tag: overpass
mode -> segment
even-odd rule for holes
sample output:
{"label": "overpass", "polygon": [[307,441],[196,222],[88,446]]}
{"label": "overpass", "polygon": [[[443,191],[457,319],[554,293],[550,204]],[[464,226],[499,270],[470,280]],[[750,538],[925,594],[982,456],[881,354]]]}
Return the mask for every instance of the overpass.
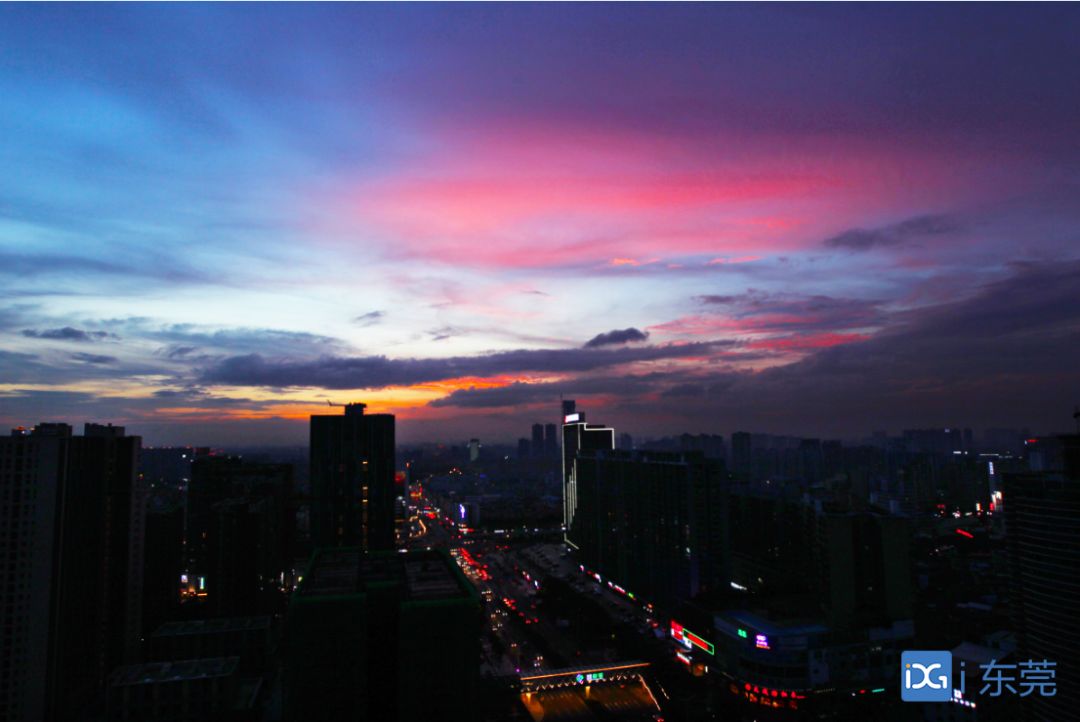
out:
{"label": "overpass", "polygon": [[619,681],[636,680],[650,666],[648,662],[632,661],[601,665],[550,670],[534,674],[522,675],[520,679],[522,693],[529,693],[549,689],[600,684]]}

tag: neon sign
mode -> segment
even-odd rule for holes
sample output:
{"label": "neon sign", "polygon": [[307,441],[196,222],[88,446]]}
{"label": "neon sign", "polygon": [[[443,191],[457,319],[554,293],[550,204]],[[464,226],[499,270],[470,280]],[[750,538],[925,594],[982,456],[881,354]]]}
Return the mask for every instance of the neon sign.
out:
{"label": "neon sign", "polygon": [[601,681],[604,681],[604,672],[597,672],[585,674],[580,673],[576,675],[575,680],[578,684],[583,684]]}
{"label": "neon sign", "polygon": [[673,638],[688,648],[692,646],[696,646],[711,655],[715,655],[715,646],[711,643],[686,629],[676,621],[672,620],[671,625],[671,633]]}

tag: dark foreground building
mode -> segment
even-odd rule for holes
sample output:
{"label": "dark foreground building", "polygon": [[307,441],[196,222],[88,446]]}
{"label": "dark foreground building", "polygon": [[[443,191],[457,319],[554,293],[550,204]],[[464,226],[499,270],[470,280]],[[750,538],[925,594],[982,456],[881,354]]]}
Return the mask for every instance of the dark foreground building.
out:
{"label": "dark foreground building", "polygon": [[395,541],[395,417],[389,414],[365,414],[365,404],[353,403],[345,406],[343,415],[312,415],[310,422],[310,447],[311,521],[312,538],[316,547],[358,547],[365,550],[393,549]]}
{"label": "dark foreground building", "polygon": [[385,552],[365,553],[357,549],[325,549],[316,552],[291,601],[286,622],[284,664],[284,719],[310,719],[316,709],[320,719],[398,721],[467,719],[474,708],[479,671],[481,619],[479,595],[445,552]]}
{"label": "dark foreground building", "polygon": [[727,489],[723,464],[705,459],[701,453],[635,452],[609,450],[581,451],[575,461],[577,509],[567,535],[579,548],[578,557],[584,565],[640,596],[667,608],[702,592],[726,588],[729,583],[727,540]]}
{"label": "dark foreground building", "polygon": [[125,435],[123,428],[86,423],[84,436],[74,436],[68,424],[47,423],[0,438],[0,585],[0,619],[5,620],[0,639],[0,720],[67,720],[97,699],[104,689],[107,674],[114,667],[137,658],[140,643],[145,497],[136,471],[141,439]]}
{"label": "dark foreground building", "polygon": [[1055,696],[1029,695],[1019,707],[1023,719],[1056,722],[1075,720],[1080,709],[1080,576],[1077,571],[1080,567],[1080,436],[1062,437],[1063,461],[1061,470],[1005,475],[1003,496],[1014,600],[1012,605],[1018,634],[1018,659],[1057,662]]}
{"label": "dark foreground building", "polygon": [[120,667],[110,675],[106,709],[108,722],[256,722],[259,718],[259,700],[263,690],[261,678],[243,676],[240,671],[240,660],[236,656],[166,662],[154,662]]}
{"label": "dark foreground building", "polygon": [[199,592],[197,599],[207,616],[240,616],[283,611],[284,600],[277,586],[278,580],[290,565],[295,513],[292,498],[293,469],[290,464],[254,463],[235,456],[201,456],[193,463],[187,501],[187,549],[191,564],[187,569],[189,581]]}

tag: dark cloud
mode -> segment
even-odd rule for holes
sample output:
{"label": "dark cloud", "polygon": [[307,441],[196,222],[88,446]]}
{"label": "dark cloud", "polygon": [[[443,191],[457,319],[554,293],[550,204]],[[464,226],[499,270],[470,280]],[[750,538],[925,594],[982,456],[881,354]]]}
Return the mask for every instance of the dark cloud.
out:
{"label": "dark cloud", "polygon": [[163,355],[170,359],[176,360],[180,360],[188,358],[196,351],[197,351],[199,347],[187,345],[173,345],[163,350]]}
{"label": "dark cloud", "polygon": [[4,376],[7,376],[6,371],[15,368],[17,364],[20,366],[32,363],[39,357],[37,355],[0,349],[0,362],[3,362],[5,370]]}
{"label": "dark cloud", "polygon": [[78,352],[70,355],[72,359],[80,362],[99,365],[116,363],[117,358],[113,356]]}
{"label": "dark cloud", "polygon": [[431,401],[429,405],[435,407],[481,408],[513,408],[551,401],[566,391],[561,391],[555,383],[527,383],[515,382],[506,386],[487,388],[470,388],[455,390],[445,397]]}
{"label": "dark cloud", "polygon": [[888,316],[880,300],[816,295],[806,295],[786,293],[771,293],[751,289],[744,293],[732,295],[706,295],[697,297],[698,301],[711,309],[715,309],[733,318],[741,321],[746,330],[761,331],[831,331],[878,326],[886,322]]}
{"label": "dark cloud", "polygon": [[250,398],[214,396],[211,392],[204,388],[193,385],[181,388],[167,388],[159,389],[153,392],[152,397],[170,402],[187,405],[192,405],[202,408],[226,408],[241,407],[251,409],[262,409],[277,403],[272,400],[256,401]]}
{"label": "dark cloud", "polygon": [[444,397],[431,402],[432,407],[486,408],[517,407],[533,404],[549,404],[561,395],[570,398],[584,398],[601,395],[640,395],[657,391],[673,378],[679,378],[677,374],[665,372],[619,376],[615,375],[586,375],[564,381],[554,382],[526,383],[517,382],[501,387],[487,387],[459,389]]}
{"label": "dark cloud", "polygon": [[298,357],[310,357],[347,350],[348,345],[339,339],[310,333],[275,329],[239,327],[231,328],[215,328],[202,325],[184,323],[178,324],[156,325],[149,319],[138,317],[125,319],[112,319],[102,322],[121,329],[127,336],[140,338],[167,344],[164,355],[174,360],[193,360],[196,349],[206,349],[206,355],[199,359],[204,361],[215,352],[220,356],[226,354],[259,353],[266,352],[281,356]]}
{"label": "dark cloud", "polygon": [[862,434],[873,428],[899,429],[916,425],[1029,426],[1051,430],[1067,428],[1074,403],[1080,402],[1080,261],[1054,264],[1014,264],[1006,277],[984,285],[970,298],[891,314],[887,328],[867,340],[818,350],[798,362],[757,371],[694,368],[678,369],[645,378],[612,377],[604,387],[589,379],[571,379],[555,384],[515,384],[501,388],[461,389],[431,405],[438,406],[495,409],[531,404],[553,404],[560,394],[583,397],[593,394],[599,419],[635,431],[658,431],[747,429],[825,435]]}
{"label": "dark cloud", "polygon": [[353,322],[363,327],[375,325],[382,322],[386,315],[385,311],[379,310],[375,310],[360,315],[353,318]]}
{"label": "dark cloud", "polygon": [[439,328],[433,329],[428,331],[432,341],[439,341],[446,340],[458,335],[462,335],[462,330],[458,328],[450,326],[444,326]]}
{"label": "dark cloud", "polygon": [[391,359],[384,356],[346,357],[328,356],[313,360],[271,359],[257,354],[230,357],[201,371],[200,380],[205,383],[247,386],[286,387],[308,386],[335,389],[377,388],[437,381],[466,376],[488,377],[503,374],[530,372],[568,373],[581,372],[639,362],[702,356],[735,342],[710,342],[610,349],[551,349],[507,351],[478,356],[417,359],[413,358]]}
{"label": "dark cloud", "polygon": [[104,331],[87,331],[69,326],[41,330],[31,329],[25,329],[21,332],[23,336],[31,338],[85,342],[97,341],[116,336]]}
{"label": "dark cloud", "polygon": [[594,348],[609,345],[619,345],[634,342],[642,342],[648,339],[649,334],[632,327],[620,330],[613,330],[609,332],[599,334],[584,344],[584,348]]}
{"label": "dark cloud", "polygon": [[845,249],[856,251],[865,251],[880,247],[898,246],[912,243],[924,238],[952,234],[962,229],[952,217],[944,215],[924,215],[911,218],[895,224],[874,229],[853,228],[826,239],[822,244],[827,247]]}
{"label": "dark cloud", "polygon": [[168,399],[185,398],[190,398],[192,395],[192,391],[185,389],[160,389],[153,392],[153,396],[156,398]]}
{"label": "dark cloud", "polygon": [[848,430],[891,424],[893,428],[914,424],[964,424],[977,427],[1017,424],[1059,428],[1068,422],[1067,413],[1080,397],[1080,262],[1041,265],[1015,264],[1009,276],[982,286],[977,294],[964,300],[892,314],[888,328],[866,341],[823,349],[791,365],[726,377],[726,392],[698,406],[700,415],[715,414],[733,419],[742,414],[746,423],[775,424],[782,420],[788,428]]}

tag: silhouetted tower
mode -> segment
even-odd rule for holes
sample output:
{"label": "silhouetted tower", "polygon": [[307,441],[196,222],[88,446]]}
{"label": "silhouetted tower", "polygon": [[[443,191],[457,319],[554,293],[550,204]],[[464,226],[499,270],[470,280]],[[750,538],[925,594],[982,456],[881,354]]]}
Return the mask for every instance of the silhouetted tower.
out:
{"label": "silhouetted tower", "polygon": [[532,455],[535,457],[539,457],[543,454],[544,442],[544,438],[543,425],[539,423],[535,423],[532,427]]}
{"label": "silhouetted tower", "polygon": [[550,458],[554,458],[558,452],[557,429],[556,425],[552,423],[547,423],[544,428],[544,456]]}
{"label": "silhouetted tower", "polygon": [[367,550],[394,548],[394,511],[395,417],[390,414],[365,414],[365,403],[345,404],[343,416],[311,415],[310,436],[311,528],[313,541],[317,547],[360,547]]}

